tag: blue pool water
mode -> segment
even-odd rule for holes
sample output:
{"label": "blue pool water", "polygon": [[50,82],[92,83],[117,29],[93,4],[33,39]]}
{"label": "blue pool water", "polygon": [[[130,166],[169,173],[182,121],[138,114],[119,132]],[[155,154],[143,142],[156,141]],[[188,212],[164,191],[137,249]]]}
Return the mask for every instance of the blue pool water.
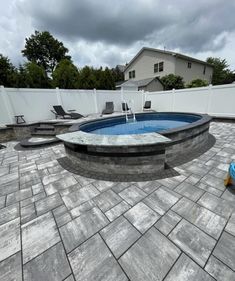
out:
{"label": "blue pool water", "polygon": [[172,114],[162,113],[147,113],[143,114],[136,115],[136,122],[126,122],[125,117],[116,117],[105,119],[97,120],[84,124],[80,126],[80,130],[94,134],[107,135],[120,135],[139,134],[155,132],[159,132],[167,130],[184,126],[196,121],[198,121],[201,117],[197,115],[189,114],[178,114],[170,113]]}
{"label": "blue pool water", "polygon": [[186,125],[189,123],[187,122],[180,121],[164,120],[148,120],[146,121],[141,121],[133,122],[118,124],[106,127],[96,129],[90,132],[91,133],[95,134],[108,135],[117,135],[136,134],[140,134],[153,132],[157,132],[182,126]]}

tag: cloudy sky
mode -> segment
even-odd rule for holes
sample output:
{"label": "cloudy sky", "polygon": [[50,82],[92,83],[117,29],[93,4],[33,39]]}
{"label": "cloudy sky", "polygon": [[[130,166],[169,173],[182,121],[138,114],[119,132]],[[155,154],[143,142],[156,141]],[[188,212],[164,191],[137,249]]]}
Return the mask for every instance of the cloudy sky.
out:
{"label": "cloudy sky", "polygon": [[35,30],[52,32],[53,36],[62,41],[69,50],[75,64],[80,67],[86,65],[113,67],[117,64],[126,64],[143,46],[157,48],[165,48],[203,59],[212,56],[226,58],[231,69],[235,69],[235,0],[142,0],[18,0],[0,0],[0,53],[10,58],[16,66],[26,60],[20,55],[25,43],[25,38],[30,36]]}

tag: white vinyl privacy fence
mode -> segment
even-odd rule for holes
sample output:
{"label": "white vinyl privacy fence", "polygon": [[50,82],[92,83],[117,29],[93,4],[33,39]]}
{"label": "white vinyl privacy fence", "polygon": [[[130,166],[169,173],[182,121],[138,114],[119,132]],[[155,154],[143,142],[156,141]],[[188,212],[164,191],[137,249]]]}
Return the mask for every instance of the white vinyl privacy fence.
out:
{"label": "white vinyl privacy fence", "polygon": [[145,100],[151,100],[153,109],[157,111],[169,111],[188,112],[207,113],[214,116],[227,117],[235,117],[235,84],[227,84],[229,85],[211,86],[198,88],[157,92],[128,91],[96,90],[76,90],[52,89],[27,89],[5,88],[1,85],[0,94],[0,124],[7,124],[16,122],[14,116],[23,114],[27,122],[37,121],[42,120],[53,119],[54,115],[51,111],[54,105],[62,105],[65,110],[74,109],[81,114],[85,115],[97,113],[101,113],[105,106],[105,103],[112,101],[114,104],[115,111],[121,111],[121,103],[125,101],[136,111],[141,111]]}
{"label": "white vinyl privacy fence", "polygon": [[145,93],[145,100],[152,100],[152,106],[155,110],[160,111],[190,112],[203,113],[207,113],[213,116],[224,117],[235,117],[235,84],[229,84],[225,85],[214,86],[210,85],[208,87],[192,88],[177,90],[158,92],[149,92]]}

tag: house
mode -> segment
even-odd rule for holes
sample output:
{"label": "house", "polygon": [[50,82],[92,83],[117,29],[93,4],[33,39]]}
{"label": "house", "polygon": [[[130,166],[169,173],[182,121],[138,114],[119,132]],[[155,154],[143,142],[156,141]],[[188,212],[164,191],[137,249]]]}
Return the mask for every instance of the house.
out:
{"label": "house", "polygon": [[116,90],[120,90],[121,88],[125,91],[136,91],[140,90],[152,92],[153,91],[162,91],[164,90],[164,86],[160,79],[157,77],[153,77],[155,78],[149,78],[141,80],[136,81],[131,79],[121,83],[117,83],[116,86]]}
{"label": "house", "polygon": [[136,81],[153,78],[157,77],[160,78],[171,73],[177,75],[182,76],[184,81],[186,84],[190,82],[195,79],[200,79],[205,80],[209,83],[211,83],[213,71],[213,66],[204,61],[181,54],[169,51],[151,48],[143,47],[137,54],[129,63],[125,68],[124,73],[125,80],[129,80]]}

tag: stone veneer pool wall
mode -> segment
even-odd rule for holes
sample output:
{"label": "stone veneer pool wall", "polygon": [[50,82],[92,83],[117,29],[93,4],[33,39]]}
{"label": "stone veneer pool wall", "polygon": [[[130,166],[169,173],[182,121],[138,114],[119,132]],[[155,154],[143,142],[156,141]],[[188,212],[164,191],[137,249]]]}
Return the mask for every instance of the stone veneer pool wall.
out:
{"label": "stone veneer pool wall", "polygon": [[[211,117],[207,115],[202,115],[198,114],[202,117],[197,121],[177,129],[173,129],[161,132],[161,134],[153,133],[138,135],[109,136],[92,134],[78,131],[57,136],[64,144],[67,155],[74,164],[95,173],[115,174],[126,175],[131,175],[139,173],[144,174],[149,174],[158,173],[164,170],[167,163],[171,164],[184,154],[192,153],[192,151],[199,150],[208,143],[209,127]],[[76,127],[79,129],[79,125]]]}

